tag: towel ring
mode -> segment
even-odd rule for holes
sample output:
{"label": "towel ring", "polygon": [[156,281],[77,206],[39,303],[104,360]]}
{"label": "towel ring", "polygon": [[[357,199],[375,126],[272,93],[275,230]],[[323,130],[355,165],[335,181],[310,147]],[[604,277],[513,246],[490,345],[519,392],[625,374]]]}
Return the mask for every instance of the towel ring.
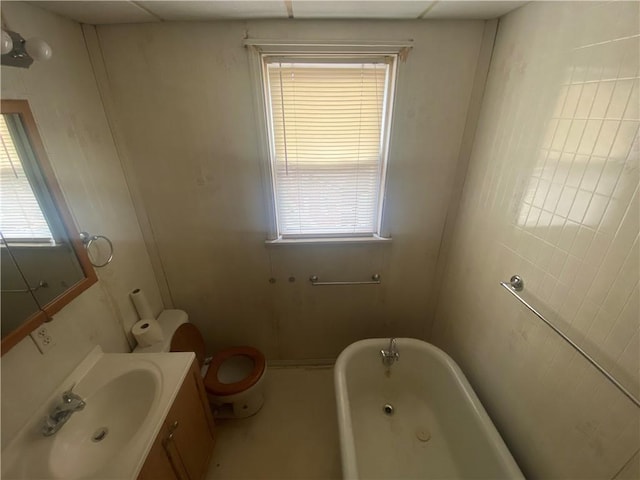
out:
{"label": "towel ring", "polygon": [[90,255],[89,258],[90,262],[94,267],[99,268],[103,267],[109,264],[113,260],[114,252],[114,248],[112,243],[110,239],[103,235],[92,235],[87,232],[80,232],[80,237],[85,247],[88,251],[93,242],[101,239],[105,240],[108,244],[110,249],[110,253],[108,258],[105,262],[101,264],[97,264],[92,261]]}

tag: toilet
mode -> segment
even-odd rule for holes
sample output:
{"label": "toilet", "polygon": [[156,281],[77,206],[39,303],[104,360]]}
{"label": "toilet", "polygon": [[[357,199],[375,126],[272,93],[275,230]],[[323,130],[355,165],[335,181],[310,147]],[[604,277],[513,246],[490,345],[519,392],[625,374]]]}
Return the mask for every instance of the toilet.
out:
{"label": "toilet", "polygon": [[251,416],[258,412],[264,403],[263,383],[266,371],[266,363],[264,355],[257,349],[247,346],[241,346],[225,349],[208,358],[205,355],[205,345],[203,337],[195,325],[189,323],[187,313],[181,310],[164,310],[157,319],[163,331],[163,340],[150,346],[144,347],[138,346],[133,351],[139,353],[168,352],[194,352],[201,370],[204,384],[215,418],[242,418]]}

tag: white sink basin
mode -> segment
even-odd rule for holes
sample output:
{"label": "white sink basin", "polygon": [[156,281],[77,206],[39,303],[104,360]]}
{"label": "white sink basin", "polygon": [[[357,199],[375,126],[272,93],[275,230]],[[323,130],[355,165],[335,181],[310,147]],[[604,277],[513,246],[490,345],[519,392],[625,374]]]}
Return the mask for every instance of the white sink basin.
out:
{"label": "white sink basin", "polygon": [[[76,412],[66,424],[52,437],[53,441],[49,452],[49,465],[56,478],[85,477],[101,468],[121,450],[135,435],[151,410],[159,385],[159,377],[153,372],[140,368],[126,372],[115,378],[85,398],[86,406],[82,411]],[[78,385],[79,392],[83,385]]]}
{"label": "white sink basin", "polygon": [[[47,478],[136,478],[151,446],[188,370],[193,358],[192,353],[118,354],[104,354],[98,349],[91,353],[51,398],[34,416],[2,453],[2,478],[42,479]],[[58,432],[47,438],[40,432],[44,417],[60,402],[62,392],[75,384],[73,391],[86,401],[85,408],[74,413]]]}

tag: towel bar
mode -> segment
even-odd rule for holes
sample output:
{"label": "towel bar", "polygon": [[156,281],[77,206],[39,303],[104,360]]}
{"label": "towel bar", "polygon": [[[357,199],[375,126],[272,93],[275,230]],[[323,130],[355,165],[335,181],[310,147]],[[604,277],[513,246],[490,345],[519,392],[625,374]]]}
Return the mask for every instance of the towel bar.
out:
{"label": "towel bar", "polygon": [[378,273],[371,276],[371,281],[334,281],[320,282],[318,275],[312,275],[309,279],[313,286],[325,286],[348,285],[372,285],[381,283],[381,277]]}
{"label": "towel bar", "polygon": [[508,282],[500,282],[500,285],[510,293],[524,305],[541,320],[559,335],[572,347],[579,353],[612,383],[617,388],[638,407],[640,407],[640,400],[637,398],[628,390],[610,373],[603,367],[585,351],[572,340],[568,336],[549,321],[539,312],[518,294],[524,287],[524,282],[520,276],[514,274]]}

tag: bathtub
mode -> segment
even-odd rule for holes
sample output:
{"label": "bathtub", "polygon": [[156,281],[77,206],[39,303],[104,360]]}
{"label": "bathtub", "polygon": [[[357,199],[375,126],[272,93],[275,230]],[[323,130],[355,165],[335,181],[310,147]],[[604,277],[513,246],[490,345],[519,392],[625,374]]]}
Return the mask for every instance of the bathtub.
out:
{"label": "bathtub", "polygon": [[498,479],[524,479],[523,475],[461,370],[447,354],[430,344],[416,339],[400,338],[397,342],[400,359],[388,368],[382,364],[380,349],[388,349],[389,339],[370,339],[359,341],[347,347],[337,359],[334,375],[337,403],[343,479],[410,479],[475,478]]}

